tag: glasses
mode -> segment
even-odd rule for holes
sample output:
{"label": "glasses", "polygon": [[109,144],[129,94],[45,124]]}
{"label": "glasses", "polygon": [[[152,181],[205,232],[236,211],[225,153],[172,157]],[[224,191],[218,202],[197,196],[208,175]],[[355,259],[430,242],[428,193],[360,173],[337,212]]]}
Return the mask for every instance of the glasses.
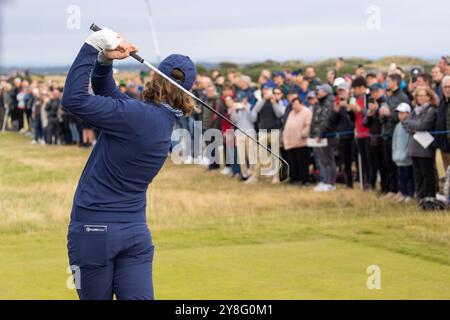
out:
{"label": "glasses", "polygon": [[450,89],[450,86],[443,86],[444,89]]}
{"label": "glasses", "polygon": [[283,93],[279,92],[274,92],[275,95],[281,95]]}
{"label": "glasses", "polygon": [[428,97],[428,94],[417,94],[417,97]]}

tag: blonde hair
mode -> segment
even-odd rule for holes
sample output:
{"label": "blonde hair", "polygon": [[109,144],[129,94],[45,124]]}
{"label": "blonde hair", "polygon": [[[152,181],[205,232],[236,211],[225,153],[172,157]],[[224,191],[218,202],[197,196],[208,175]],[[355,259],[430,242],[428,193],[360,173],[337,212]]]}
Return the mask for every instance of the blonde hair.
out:
{"label": "blonde hair", "polygon": [[431,88],[426,86],[420,86],[416,88],[413,93],[413,106],[415,107],[417,104],[417,100],[418,92],[422,91],[426,91],[425,92],[430,99],[430,105],[434,107],[438,107],[439,105],[439,98]]}

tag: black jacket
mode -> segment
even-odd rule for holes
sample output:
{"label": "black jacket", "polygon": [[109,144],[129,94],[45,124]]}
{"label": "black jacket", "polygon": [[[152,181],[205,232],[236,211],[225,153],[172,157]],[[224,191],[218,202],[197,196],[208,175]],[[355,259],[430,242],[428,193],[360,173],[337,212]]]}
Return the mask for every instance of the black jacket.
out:
{"label": "black jacket", "polygon": [[442,95],[440,102],[437,112],[438,114],[436,124],[436,131],[443,131],[435,136],[437,146],[441,151],[446,152],[450,152],[450,145],[449,141],[450,135],[449,133],[444,133],[444,131],[449,130],[446,128],[450,128],[450,119],[449,115],[450,105],[450,99],[446,100]]}
{"label": "black jacket", "polygon": [[340,107],[339,111],[336,112],[334,108],[331,114],[330,119],[330,127],[334,128],[338,135],[341,140],[346,138],[353,139],[354,135],[354,118],[347,111],[345,107]]}
{"label": "black jacket", "polygon": [[329,138],[335,136],[335,131],[334,124],[331,123],[331,116],[334,109],[334,99],[335,99],[333,95],[328,95],[320,99],[318,105],[314,107],[312,120],[311,125],[311,131],[310,136],[313,138]]}
{"label": "black jacket", "polygon": [[369,128],[370,136],[370,144],[373,146],[381,145],[382,143],[382,122],[380,117],[379,116],[379,109],[385,105],[387,100],[383,97],[382,97],[376,101],[379,107],[378,108],[374,115],[370,116],[369,117],[368,111],[363,121],[363,123],[364,127]]}

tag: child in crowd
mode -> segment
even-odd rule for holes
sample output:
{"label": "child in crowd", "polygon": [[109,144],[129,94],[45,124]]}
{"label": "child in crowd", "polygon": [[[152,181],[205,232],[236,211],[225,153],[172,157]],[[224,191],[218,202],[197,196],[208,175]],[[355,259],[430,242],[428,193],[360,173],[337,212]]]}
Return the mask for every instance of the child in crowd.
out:
{"label": "child in crowd", "polygon": [[394,131],[392,143],[392,154],[393,160],[397,166],[397,174],[398,178],[399,192],[395,198],[399,202],[410,202],[414,195],[414,184],[413,165],[411,157],[408,154],[408,146],[410,142],[411,136],[405,129],[402,123],[410,116],[411,108],[409,104],[405,103],[400,103],[396,109],[398,117],[400,121],[396,126]]}

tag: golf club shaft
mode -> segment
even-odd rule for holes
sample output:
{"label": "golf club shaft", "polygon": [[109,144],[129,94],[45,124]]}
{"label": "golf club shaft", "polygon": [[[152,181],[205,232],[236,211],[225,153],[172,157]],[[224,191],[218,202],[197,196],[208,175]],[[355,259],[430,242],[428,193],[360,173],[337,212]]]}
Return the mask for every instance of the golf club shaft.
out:
{"label": "golf club shaft", "polygon": [[[162,72],[144,59],[137,54],[133,52],[129,55],[152,70],[164,78],[169,81],[178,88],[191,97],[203,106],[211,111],[223,120],[227,122],[237,130],[241,132],[251,140],[281,161],[287,166],[289,173],[289,165],[286,160],[266,146],[262,144],[256,139],[243,130],[238,127],[235,123],[228,119],[223,115],[197,97],[191,92],[187,90]],[[99,31],[102,29],[93,23],[90,28],[93,31]]]}

